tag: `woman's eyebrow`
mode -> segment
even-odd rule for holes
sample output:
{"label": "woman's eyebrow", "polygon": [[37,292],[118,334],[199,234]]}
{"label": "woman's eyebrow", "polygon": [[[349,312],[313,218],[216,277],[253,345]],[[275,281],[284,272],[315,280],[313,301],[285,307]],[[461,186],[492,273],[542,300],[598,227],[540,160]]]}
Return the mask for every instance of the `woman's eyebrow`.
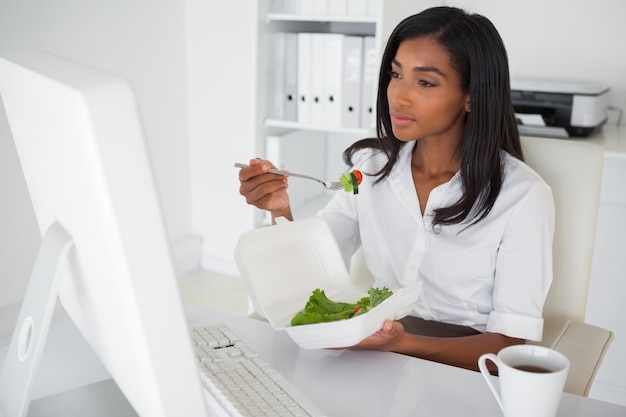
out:
{"label": "woman's eyebrow", "polygon": [[413,72],[430,72],[435,73],[443,77],[447,76],[438,68],[436,67],[430,67],[426,66],[422,67],[423,66],[413,67]]}
{"label": "woman's eyebrow", "polygon": [[[429,66],[418,66],[413,68],[413,72],[428,72],[435,73],[443,77],[447,76],[439,69],[440,68]],[[392,64],[402,69],[402,66],[400,62],[399,63],[396,59],[392,59]]]}

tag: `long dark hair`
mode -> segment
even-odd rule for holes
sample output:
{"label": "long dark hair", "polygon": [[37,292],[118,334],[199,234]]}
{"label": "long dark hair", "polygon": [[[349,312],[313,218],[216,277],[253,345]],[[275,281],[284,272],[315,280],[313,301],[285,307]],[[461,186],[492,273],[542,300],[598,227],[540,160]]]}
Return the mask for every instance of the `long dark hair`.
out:
{"label": "long dark hair", "polygon": [[379,172],[371,173],[377,177],[375,183],[382,181],[389,175],[398,158],[400,149],[407,143],[397,139],[393,134],[387,96],[387,88],[391,78],[390,74],[391,64],[401,43],[406,40],[427,37],[433,38],[449,53],[451,65],[459,74],[463,92],[469,92],[471,110],[467,115],[461,146],[461,173],[463,196],[452,206],[435,209],[434,224],[459,224],[469,217],[472,223],[482,220],[491,210],[500,191],[503,180],[503,165],[500,152],[504,150],[523,161],[520,140],[511,100],[508,58],[502,39],[494,26],[487,18],[452,7],[434,7],[405,19],[394,29],[387,43],[381,62],[377,97],[376,138],[367,138],[356,142],[344,151],[343,158],[351,167],[354,154],[363,148],[372,148],[383,151],[388,156],[388,161]]}

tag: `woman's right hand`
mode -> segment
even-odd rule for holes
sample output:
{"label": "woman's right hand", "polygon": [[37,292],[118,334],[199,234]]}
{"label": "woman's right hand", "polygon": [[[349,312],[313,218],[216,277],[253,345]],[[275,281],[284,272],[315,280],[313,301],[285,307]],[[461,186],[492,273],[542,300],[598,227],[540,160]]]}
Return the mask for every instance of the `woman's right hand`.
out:
{"label": "woman's right hand", "polygon": [[288,177],[281,175],[267,172],[270,169],[277,169],[269,160],[253,159],[249,163],[249,167],[241,168],[239,173],[240,187],[240,194],[245,197],[247,203],[264,210],[271,211],[273,223],[277,217],[284,217],[289,220],[293,220],[290,207],[289,198],[287,193],[288,181]]}

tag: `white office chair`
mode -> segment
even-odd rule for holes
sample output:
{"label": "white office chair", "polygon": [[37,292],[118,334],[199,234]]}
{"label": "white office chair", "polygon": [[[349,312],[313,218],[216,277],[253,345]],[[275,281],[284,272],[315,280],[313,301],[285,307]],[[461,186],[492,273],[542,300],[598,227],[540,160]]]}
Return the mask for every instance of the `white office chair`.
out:
{"label": "white office chair", "polygon": [[554,278],[544,308],[544,332],[541,344],[562,352],[570,359],[571,366],[565,388],[567,392],[587,396],[597,371],[613,338],[612,332],[584,323],[585,318],[589,283],[591,271],[602,178],[603,151],[600,146],[579,140],[569,140],[522,137],[522,143],[525,160],[552,188],[555,202],[556,218],[553,252],[553,268]]}
{"label": "white office chair", "polygon": [[[562,352],[570,359],[571,366],[565,388],[566,392],[587,396],[597,371],[613,337],[612,332],[584,323],[593,254],[603,163],[603,151],[600,146],[575,140],[569,140],[522,137],[522,144],[525,160],[552,188],[555,201],[556,219],[554,245],[554,278],[544,308],[544,334],[541,344]],[[371,285],[373,279],[365,264],[362,252],[359,248],[352,259],[351,280],[356,287],[367,288]]]}

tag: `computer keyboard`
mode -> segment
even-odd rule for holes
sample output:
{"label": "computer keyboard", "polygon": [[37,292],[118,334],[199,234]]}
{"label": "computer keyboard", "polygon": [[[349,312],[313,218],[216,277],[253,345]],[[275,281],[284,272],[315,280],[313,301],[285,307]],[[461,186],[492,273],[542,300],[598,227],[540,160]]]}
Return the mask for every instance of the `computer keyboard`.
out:
{"label": "computer keyboard", "polygon": [[210,406],[212,401],[218,403],[222,415],[230,417],[298,416],[323,417],[324,415],[311,401],[265,361],[224,324],[217,324],[192,328],[191,332],[203,386]]}

